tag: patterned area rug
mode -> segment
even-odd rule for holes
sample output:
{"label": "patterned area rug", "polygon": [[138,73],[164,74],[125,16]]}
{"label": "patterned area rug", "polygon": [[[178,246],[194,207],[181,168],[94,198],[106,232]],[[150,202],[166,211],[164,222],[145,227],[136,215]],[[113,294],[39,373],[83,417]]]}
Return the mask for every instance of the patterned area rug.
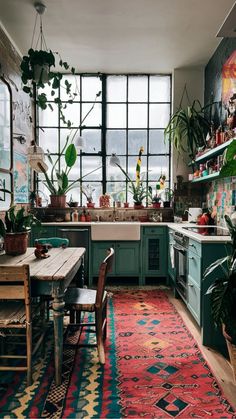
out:
{"label": "patterned area rug", "polygon": [[[44,358],[39,359],[35,369],[34,383],[31,387],[25,388],[25,376],[8,373],[0,377],[0,417],[50,418],[132,418],[219,418],[236,418],[236,414],[224,396],[195,341],[163,290],[130,289],[115,291],[109,303],[109,331],[106,346],[106,366],[99,366],[96,349],[66,347],[63,366],[63,384],[56,388],[53,379],[53,361],[50,338],[48,339]],[[79,338],[79,332],[73,332],[66,338],[69,343],[76,343]],[[80,337],[86,344],[87,334]]]}

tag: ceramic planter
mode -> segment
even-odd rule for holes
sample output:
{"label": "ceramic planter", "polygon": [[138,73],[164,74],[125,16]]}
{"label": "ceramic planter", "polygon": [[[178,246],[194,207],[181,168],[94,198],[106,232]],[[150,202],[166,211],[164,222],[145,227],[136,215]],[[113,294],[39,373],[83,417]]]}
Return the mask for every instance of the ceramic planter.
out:
{"label": "ceramic planter", "polygon": [[66,195],[50,195],[50,206],[54,208],[65,208],[66,206]]}
{"label": "ceramic planter", "polygon": [[155,202],[152,204],[153,208],[160,208],[161,204],[160,202]]}

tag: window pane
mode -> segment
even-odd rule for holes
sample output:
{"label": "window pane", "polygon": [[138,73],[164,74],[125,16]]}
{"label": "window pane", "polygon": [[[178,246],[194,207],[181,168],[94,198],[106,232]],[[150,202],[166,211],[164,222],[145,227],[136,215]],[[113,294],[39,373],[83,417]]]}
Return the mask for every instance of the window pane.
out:
{"label": "window pane", "polygon": [[11,153],[10,151],[11,145],[10,118],[11,114],[10,103],[10,94],[8,88],[5,83],[0,80],[0,167],[4,169],[10,170],[11,162]]}
{"label": "window pane", "polygon": [[87,126],[100,126],[101,124],[101,105],[100,103],[96,103],[93,107],[93,104],[91,103],[85,103],[87,104],[82,104],[82,122],[81,120],[82,125]]}
{"label": "window pane", "polygon": [[[11,178],[10,174],[2,173],[0,171],[0,189],[6,189],[11,191],[12,190],[11,183]],[[0,210],[5,210],[9,208],[11,203],[11,195],[8,193],[0,192]]]}
{"label": "window pane", "polygon": [[125,182],[108,182],[107,185],[107,192],[111,197],[111,204],[115,201],[125,202],[126,200],[126,186]]}
{"label": "window pane", "polygon": [[170,105],[168,104],[151,104],[150,107],[149,124],[150,128],[165,128],[167,125],[169,120],[170,114]]}
{"label": "window pane", "polygon": [[[107,180],[113,181],[124,180],[126,179],[124,174],[122,172],[118,166],[111,166],[109,162],[110,162],[110,157],[107,157]],[[120,157],[119,155],[120,163],[121,167],[125,170],[126,170],[126,161],[125,157]]]}
{"label": "window pane", "polygon": [[[99,77],[82,77],[82,101],[94,101],[96,97],[96,94],[103,89],[102,88],[101,81]],[[101,96],[97,99],[100,100],[101,100]]]}
{"label": "window pane", "polygon": [[80,99],[80,76],[67,74],[63,76],[61,81],[60,88],[60,92],[61,100],[63,101],[67,101],[70,99],[67,93],[66,92],[66,88],[65,81],[67,80],[71,85],[71,91],[72,97],[73,99],[75,92],[77,95],[75,99],[77,101],[81,100]]}
{"label": "window pane", "polygon": [[[82,171],[83,177],[84,175],[83,181],[87,182],[90,180],[102,180],[102,158],[98,156],[83,156],[82,165]],[[97,168],[100,168],[91,174],[86,176],[85,175]]]}
{"label": "window pane", "polygon": [[42,131],[40,128],[39,133],[39,141],[40,145],[43,149],[45,152],[49,149],[50,152],[53,153],[57,153],[58,151],[58,129],[48,128],[44,128]]}
{"label": "window pane", "polygon": [[[67,107],[65,108],[63,108],[62,111],[66,121],[71,121],[72,126],[77,126],[77,128],[80,124],[80,104],[78,103],[66,104],[66,103],[63,105]],[[60,118],[60,125],[63,126],[61,127],[66,126]]]}
{"label": "window pane", "polygon": [[147,102],[148,94],[148,80],[147,76],[129,76],[128,79],[128,101],[131,102]]}
{"label": "window pane", "polygon": [[38,110],[39,114],[39,126],[58,126],[58,107],[55,105],[53,105],[53,112],[52,110],[48,108],[44,110],[40,109]]}
{"label": "window pane", "polygon": [[107,130],[107,136],[106,134],[107,144],[107,153],[108,155],[113,153],[120,154],[118,155],[126,154],[126,131],[124,130]]}
{"label": "window pane", "polygon": [[170,102],[170,77],[168,76],[150,76],[150,102]]}
{"label": "window pane", "polygon": [[65,143],[68,135],[69,137],[68,145],[69,144],[73,138],[73,142],[77,137],[78,136],[80,136],[80,129],[75,128],[75,129],[60,128],[60,151],[62,151],[65,145]]}
{"label": "window pane", "polygon": [[[137,152],[137,157],[128,157],[128,172],[130,176],[131,179],[136,181],[136,167],[138,158],[138,154]],[[147,158],[146,156],[142,156],[141,162],[140,177],[141,180],[145,180],[147,177]]]}
{"label": "window pane", "polygon": [[146,128],[147,126],[147,105],[145,104],[129,104],[128,107],[128,127],[131,128]]}
{"label": "window pane", "polygon": [[143,146],[144,148],[144,153],[147,153],[147,131],[145,130],[129,130],[128,133],[128,154],[133,154],[138,155],[140,147]]}
{"label": "window pane", "polygon": [[162,154],[169,153],[169,142],[168,140],[164,141],[164,130],[150,130],[149,133],[149,153],[152,154]]}
{"label": "window pane", "polygon": [[127,80],[126,76],[109,76],[107,79],[107,101],[110,102],[122,102],[126,101],[126,86]]}
{"label": "window pane", "polygon": [[82,151],[86,153],[97,153],[101,151],[101,130],[92,130],[84,129],[83,131],[82,129],[81,135],[83,138],[85,142],[85,146]]}
{"label": "window pane", "polygon": [[150,180],[158,180],[161,174],[167,175],[166,176],[167,179],[169,175],[169,160],[168,156],[152,156],[154,157],[149,157],[149,167],[148,176]]}
{"label": "window pane", "polygon": [[[49,177],[51,176],[51,172],[52,166],[50,162],[47,157],[47,154],[45,154],[45,163],[46,163],[48,167],[48,171]],[[38,173],[38,178],[41,180],[45,180],[45,177],[43,173]],[[51,160],[52,158],[53,164],[54,164],[57,158],[57,156],[53,155],[51,155]],[[59,166],[58,165],[57,163],[57,170]],[[63,159],[64,161],[64,158]]]}
{"label": "window pane", "polygon": [[107,107],[107,127],[110,128],[125,128],[126,126],[126,105],[120,104],[108,104]]}

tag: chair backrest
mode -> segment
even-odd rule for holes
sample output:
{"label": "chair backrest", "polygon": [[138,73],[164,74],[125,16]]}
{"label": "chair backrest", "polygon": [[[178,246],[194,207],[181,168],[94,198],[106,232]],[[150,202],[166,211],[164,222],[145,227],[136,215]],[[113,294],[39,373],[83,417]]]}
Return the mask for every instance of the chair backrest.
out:
{"label": "chair backrest", "polygon": [[99,270],[99,274],[97,288],[96,300],[95,305],[98,307],[102,304],[104,292],[107,273],[111,271],[113,262],[114,254],[114,250],[115,249],[112,248],[108,249],[108,254],[101,264]]}
{"label": "chair backrest", "polygon": [[47,244],[53,247],[54,248],[62,247],[65,248],[69,246],[69,241],[67,238],[51,237],[49,238],[44,238],[36,239],[35,241],[35,245],[38,244],[46,245]]}
{"label": "chair backrest", "polygon": [[0,265],[0,289],[1,307],[4,311],[4,300],[25,300],[25,309],[26,321],[30,323],[31,313],[31,289],[30,282],[29,265],[14,266],[6,265]]}

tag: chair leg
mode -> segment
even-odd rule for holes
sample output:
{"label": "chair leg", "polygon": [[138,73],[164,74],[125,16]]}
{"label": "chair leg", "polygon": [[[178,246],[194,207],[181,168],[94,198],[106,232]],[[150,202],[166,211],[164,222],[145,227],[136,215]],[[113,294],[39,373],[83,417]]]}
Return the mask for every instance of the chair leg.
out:
{"label": "chair leg", "polygon": [[30,386],[32,383],[32,324],[30,323],[31,324],[27,324],[26,330],[27,352],[27,386]]}
{"label": "chair leg", "polygon": [[102,314],[103,330],[103,340],[105,341],[107,337],[107,301],[106,301],[104,306],[103,309]]}
{"label": "chair leg", "polygon": [[105,353],[103,341],[103,332],[102,325],[103,327],[102,312],[100,311],[96,311],[98,312],[95,312],[96,333],[97,344],[99,360],[101,364],[105,364]]}

